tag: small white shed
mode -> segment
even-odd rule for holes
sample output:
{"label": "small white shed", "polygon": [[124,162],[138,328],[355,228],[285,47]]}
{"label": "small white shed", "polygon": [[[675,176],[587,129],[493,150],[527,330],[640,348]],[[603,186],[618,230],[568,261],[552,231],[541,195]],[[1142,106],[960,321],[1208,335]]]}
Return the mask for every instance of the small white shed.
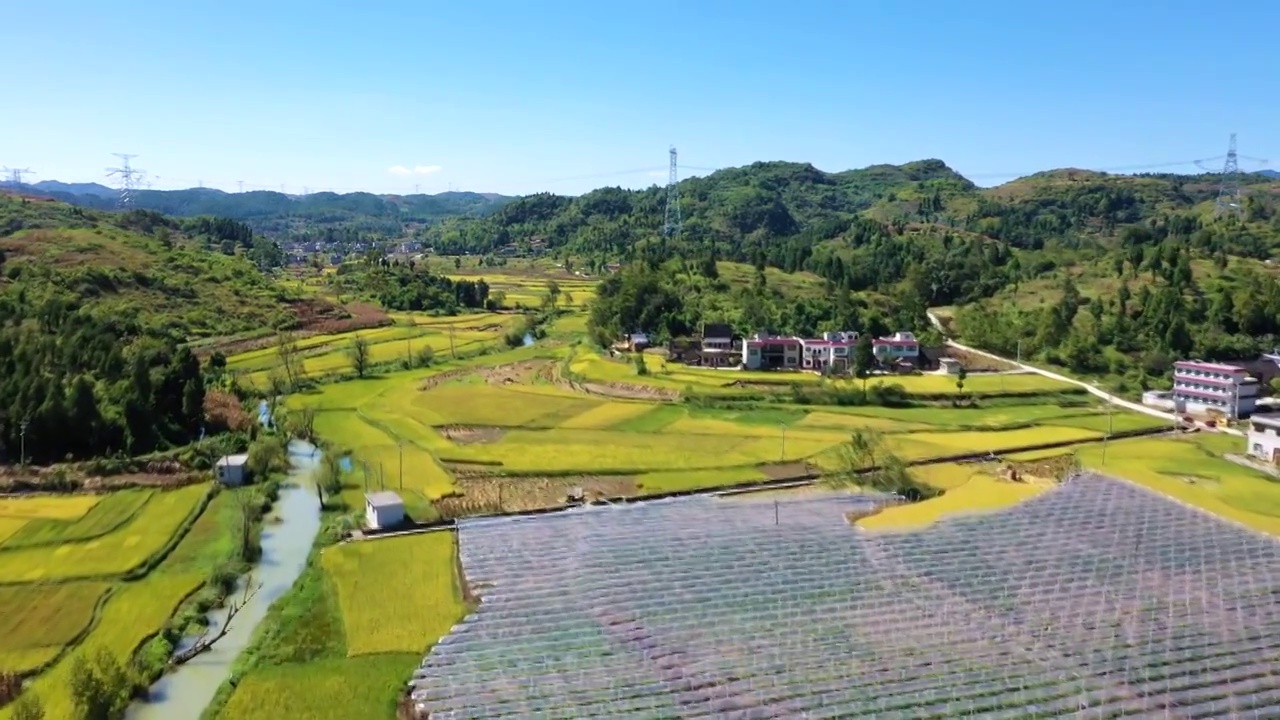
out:
{"label": "small white shed", "polygon": [[387,491],[380,491],[366,494],[366,524],[369,529],[383,529],[395,526],[403,522],[405,518],[405,511],[403,501],[395,492]]}
{"label": "small white shed", "polygon": [[241,486],[246,480],[248,475],[247,466],[248,454],[225,455],[216,462],[216,474],[218,481],[227,486]]}
{"label": "small white shed", "polygon": [[962,366],[961,363],[958,359],[945,357],[939,359],[940,370],[945,374],[952,375],[959,375]]}

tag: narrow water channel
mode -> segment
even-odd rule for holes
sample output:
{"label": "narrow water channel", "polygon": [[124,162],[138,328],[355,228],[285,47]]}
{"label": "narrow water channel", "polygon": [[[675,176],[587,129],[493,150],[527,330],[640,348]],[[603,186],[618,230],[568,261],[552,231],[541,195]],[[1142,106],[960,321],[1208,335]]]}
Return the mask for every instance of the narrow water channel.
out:
{"label": "narrow water channel", "polygon": [[[288,445],[292,469],[268,518],[261,538],[262,558],[248,577],[249,582],[261,585],[261,589],[237,615],[228,634],[209,650],[164,677],[151,688],[149,700],[133,703],[125,720],[197,720],[228,675],[235,660],[250,641],[256,628],[273,602],[290,589],[304,567],[320,525],[319,502],[310,478],[320,459],[320,452],[309,443],[295,440]],[[226,610],[219,609],[210,614],[210,626],[216,632],[225,620]],[[181,650],[189,646],[190,639],[183,643]]]}

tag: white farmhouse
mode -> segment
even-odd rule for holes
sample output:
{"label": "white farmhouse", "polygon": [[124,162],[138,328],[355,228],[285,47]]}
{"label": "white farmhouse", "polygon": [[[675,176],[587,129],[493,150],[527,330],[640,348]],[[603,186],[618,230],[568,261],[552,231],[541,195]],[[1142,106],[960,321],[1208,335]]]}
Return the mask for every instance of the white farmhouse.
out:
{"label": "white farmhouse", "polygon": [[247,466],[248,454],[235,454],[224,456],[217,461],[215,468],[218,481],[227,486],[239,486],[244,484],[248,476]]}
{"label": "white farmhouse", "polygon": [[403,502],[399,495],[390,491],[381,491],[366,494],[366,524],[369,529],[384,529],[398,525],[405,520],[405,511]]}
{"label": "white farmhouse", "polygon": [[1280,465],[1280,413],[1254,414],[1250,419],[1250,425],[1247,435],[1248,454],[1252,457],[1265,463]]}

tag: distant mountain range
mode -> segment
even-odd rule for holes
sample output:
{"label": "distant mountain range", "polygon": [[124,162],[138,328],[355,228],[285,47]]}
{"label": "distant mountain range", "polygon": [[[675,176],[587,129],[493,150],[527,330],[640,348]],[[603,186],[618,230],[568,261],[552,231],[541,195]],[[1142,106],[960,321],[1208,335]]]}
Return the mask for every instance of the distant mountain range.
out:
{"label": "distant mountain range", "polygon": [[[273,234],[295,229],[298,221],[313,225],[341,224],[358,220],[367,225],[366,229],[391,234],[399,232],[405,224],[428,224],[449,217],[483,217],[501,208],[516,198],[491,193],[449,192],[435,194],[383,195],[361,192],[341,194],[321,192],[300,196],[271,191],[231,193],[209,188],[191,188],[183,190],[139,190],[134,193],[134,207],[174,216],[214,215],[247,222],[260,232]],[[63,183],[53,179],[31,184],[3,185],[4,189],[48,197],[71,204],[101,210],[117,208],[120,191],[95,183]]]}
{"label": "distant mountain range", "polygon": [[1266,170],[1257,171],[1257,174],[1270,178],[1276,179],[1280,179],[1280,171],[1272,169],[1264,169]]}

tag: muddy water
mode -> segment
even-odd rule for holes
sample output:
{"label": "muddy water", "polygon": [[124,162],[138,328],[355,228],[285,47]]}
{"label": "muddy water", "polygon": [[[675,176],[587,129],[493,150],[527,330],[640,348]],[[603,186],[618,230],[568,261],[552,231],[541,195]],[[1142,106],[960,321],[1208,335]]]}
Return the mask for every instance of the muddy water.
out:
{"label": "muddy water", "polygon": [[[303,569],[320,525],[319,502],[310,478],[320,459],[319,451],[308,443],[294,440],[290,443],[289,451],[292,470],[264,528],[261,541],[262,558],[249,576],[249,581],[262,588],[237,615],[228,634],[212,648],[164,677],[152,687],[148,701],[135,703],[129,710],[126,720],[197,720],[229,673],[235,659],[248,644],[271,604],[289,590]],[[219,609],[210,614],[210,626],[216,633],[226,618],[226,611]],[[192,640],[188,638],[179,649],[186,649]]]}

